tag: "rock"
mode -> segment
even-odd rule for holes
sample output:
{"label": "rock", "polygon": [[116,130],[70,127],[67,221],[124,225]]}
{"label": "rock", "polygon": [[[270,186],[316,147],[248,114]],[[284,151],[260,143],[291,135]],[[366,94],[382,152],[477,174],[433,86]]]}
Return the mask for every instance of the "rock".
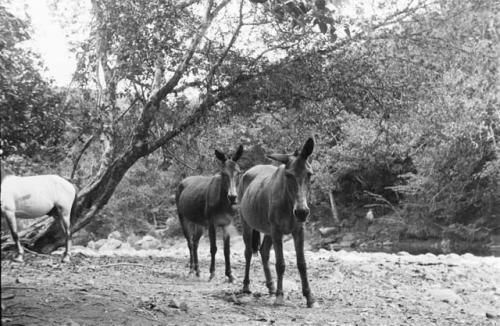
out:
{"label": "rock", "polygon": [[168,307],[175,308],[177,309],[180,308],[180,305],[178,301],[174,299],[171,299],[169,302]]}
{"label": "rock", "polygon": [[136,250],[128,243],[127,242],[123,242],[119,249],[120,254],[131,255],[132,255],[136,254]]}
{"label": "rock", "polygon": [[489,319],[500,319],[500,315],[498,314],[497,314],[490,312],[486,312],[486,317]]}
{"label": "rock", "polygon": [[105,251],[109,251],[117,249],[121,247],[122,243],[120,240],[114,239],[108,239],[99,247],[98,251],[101,252]]}
{"label": "rock", "polygon": [[80,254],[86,257],[95,257],[97,256],[97,252],[94,250],[88,247],[75,245],[71,247],[71,254],[73,255]]}
{"label": "rock", "polygon": [[188,310],[188,305],[184,302],[182,302],[179,307],[180,309],[181,310],[185,312],[189,311]]}
{"label": "rock", "polygon": [[105,243],[106,243],[107,239],[101,239],[97,241],[89,241],[87,245],[88,248],[95,250],[99,250],[100,247]]}
{"label": "rock", "polygon": [[253,299],[252,296],[244,295],[246,296],[243,296],[239,298],[238,299],[240,304],[247,304],[251,302],[252,302]]}
{"label": "rock", "polygon": [[330,275],[330,279],[331,279],[337,282],[338,283],[342,283],[344,279],[344,277],[343,273],[338,270],[334,270]]}
{"label": "rock", "polygon": [[134,247],[139,250],[152,249],[156,249],[160,246],[161,242],[157,239],[150,235],[145,235],[143,238],[136,242],[135,241]]}
{"label": "rock", "polygon": [[289,292],[294,291],[296,291],[300,288],[299,287],[296,281],[288,279],[283,279],[283,287],[284,291]]}
{"label": "rock", "polygon": [[326,237],[333,234],[338,232],[339,229],[336,227],[322,227],[318,229],[318,230],[322,237]]}
{"label": "rock", "polygon": [[120,232],[118,231],[114,231],[112,232],[108,235],[108,239],[111,239],[122,240],[122,236]]}
{"label": "rock", "polygon": [[347,233],[342,237],[342,241],[354,241],[356,238],[356,236],[352,233]]}
{"label": "rock", "polygon": [[240,304],[240,301],[239,300],[234,293],[232,294],[227,297],[227,301],[230,302],[238,304]]}
{"label": "rock", "polygon": [[428,295],[430,295],[433,299],[444,302],[451,303],[459,303],[463,302],[462,298],[456,293],[452,290],[450,289],[434,288],[436,289],[431,289],[427,291]]}

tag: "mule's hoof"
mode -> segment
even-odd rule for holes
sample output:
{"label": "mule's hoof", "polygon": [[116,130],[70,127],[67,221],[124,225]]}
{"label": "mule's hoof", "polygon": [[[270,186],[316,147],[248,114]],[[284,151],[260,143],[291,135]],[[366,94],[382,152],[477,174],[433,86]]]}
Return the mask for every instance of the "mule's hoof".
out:
{"label": "mule's hoof", "polygon": [[275,290],[274,286],[270,286],[272,287],[268,288],[269,295],[274,295],[276,292],[276,288]]}
{"label": "mule's hoof", "polygon": [[62,262],[65,263],[69,263],[71,261],[70,256],[67,256],[67,255],[63,257]]}
{"label": "mule's hoof", "polygon": [[19,255],[12,259],[13,261],[19,263],[23,263],[24,261],[23,256]]}
{"label": "mule's hoof", "polygon": [[310,308],[318,308],[320,307],[319,303],[315,302],[309,302],[311,303],[307,303],[307,307]]}
{"label": "mule's hoof", "polygon": [[281,296],[277,296],[274,303],[275,306],[283,306],[284,304],[284,299],[283,295],[279,295]]}
{"label": "mule's hoof", "polygon": [[242,292],[244,294],[250,294],[252,293],[249,288],[250,287],[243,287]]}
{"label": "mule's hoof", "polygon": [[209,280],[208,279],[209,283],[215,276],[215,273],[210,273]]}
{"label": "mule's hoof", "polygon": [[227,279],[228,283],[234,283],[235,279],[232,275],[230,277],[229,275]]}

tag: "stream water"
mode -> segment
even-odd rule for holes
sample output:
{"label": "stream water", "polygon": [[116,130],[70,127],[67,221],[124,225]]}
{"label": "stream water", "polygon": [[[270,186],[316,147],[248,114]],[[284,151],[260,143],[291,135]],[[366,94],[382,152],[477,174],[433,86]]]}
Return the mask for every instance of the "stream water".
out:
{"label": "stream water", "polygon": [[[402,251],[404,251],[414,255],[420,254],[431,253],[438,255],[439,254],[444,254],[455,253],[461,255],[461,254],[470,253],[477,256],[491,256],[500,257],[500,243],[480,244],[465,242],[442,243],[442,241],[432,240],[425,241],[419,240],[418,241],[412,240],[403,240],[387,246],[366,245],[359,248],[350,248],[349,250],[364,252],[377,252],[396,253]],[[341,248],[345,250],[347,248]]]}

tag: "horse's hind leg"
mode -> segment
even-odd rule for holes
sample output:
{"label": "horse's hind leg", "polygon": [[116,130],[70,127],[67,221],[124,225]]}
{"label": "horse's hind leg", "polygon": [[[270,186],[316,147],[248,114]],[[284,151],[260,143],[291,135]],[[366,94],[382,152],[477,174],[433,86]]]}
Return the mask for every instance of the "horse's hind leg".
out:
{"label": "horse's hind leg", "polygon": [[232,275],[230,260],[230,235],[228,231],[228,226],[225,226],[223,229],[224,252],[225,262],[225,274],[228,278],[228,280],[231,284],[234,280],[234,278]]}
{"label": "horse's hind leg", "polygon": [[14,243],[15,242],[17,250],[17,255],[13,260],[17,262],[23,262],[24,250],[20,242],[17,231],[17,226],[16,222],[15,213],[10,211],[4,211],[3,214],[6,218]]}
{"label": "horse's hind leg", "polygon": [[64,263],[70,262],[71,249],[72,243],[71,235],[70,222],[70,209],[58,208],[57,210],[57,214],[56,218],[59,218],[61,224],[64,232],[65,234],[66,245],[65,246],[65,253],[64,251],[62,262],[66,262]]}
{"label": "horse's hind leg", "polygon": [[274,294],[275,292],[275,288],[273,282],[272,277],[269,266],[270,249],[272,245],[272,237],[269,235],[265,235],[260,248],[260,251],[263,267],[266,280],[266,285],[269,291],[269,294]]}

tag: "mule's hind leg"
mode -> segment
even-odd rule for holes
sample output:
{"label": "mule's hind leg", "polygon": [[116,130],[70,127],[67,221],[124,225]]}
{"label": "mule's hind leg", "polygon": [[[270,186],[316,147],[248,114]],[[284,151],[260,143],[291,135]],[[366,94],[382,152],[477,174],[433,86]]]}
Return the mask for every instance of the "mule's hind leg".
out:
{"label": "mule's hind leg", "polygon": [[189,266],[189,274],[192,274],[194,271],[194,264],[193,245],[193,241],[191,235],[190,229],[187,221],[180,215],[179,214],[179,219],[183,233],[186,239],[188,247],[190,257]]}
{"label": "mule's hind leg", "polygon": [[71,248],[72,244],[70,224],[70,209],[63,208],[58,206],[57,211],[49,214],[60,220],[61,225],[65,236],[65,251],[63,255],[62,262],[66,263],[70,262]]}
{"label": "mule's hind leg", "polygon": [[210,270],[210,275],[209,280],[213,279],[215,275],[215,257],[217,250],[216,242],[216,238],[215,223],[212,217],[208,219],[209,223],[209,233],[210,251],[211,257]]}
{"label": "mule's hind leg", "polygon": [[272,228],[272,240],[274,248],[275,256],[275,261],[276,261],[275,265],[277,277],[277,285],[275,305],[284,305],[283,282],[283,277],[286,267],[283,252],[283,233],[275,228]]}
{"label": "mule's hind leg", "polygon": [[192,239],[193,245],[192,255],[193,259],[193,269],[195,273],[195,274],[198,278],[200,275],[199,267],[198,258],[197,252],[200,239],[203,233],[203,229],[200,225],[193,224],[192,226],[193,232],[192,230],[193,237],[193,241]]}
{"label": "mule's hind leg", "polygon": [[249,277],[251,261],[253,250],[253,240],[254,232],[252,228],[242,219],[243,231],[243,238],[245,246],[245,252],[244,250],[245,260],[245,272],[242,293],[251,293],[249,287],[250,281]]}
{"label": "mule's hind leg", "polygon": [[272,237],[269,235],[265,235],[260,248],[260,251],[263,267],[264,272],[266,280],[266,285],[269,291],[269,294],[273,294],[275,293],[275,289],[270,270],[269,265],[270,249],[272,245]]}
{"label": "mule's hind leg", "polygon": [[228,226],[223,227],[223,237],[224,247],[225,267],[225,274],[228,278],[228,280],[231,284],[234,280],[234,278],[232,275],[230,260],[230,235],[228,231]]}
{"label": "mule's hind leg", "polygon": [[15,242],[17,250],[17,255],[13,260],[17,262],[23,262],[24,250],[20,242],[17,231],[17,226],[15,217],[15,213],[11,211],[3,211],[3,215],[5,216],[14,242]]}

